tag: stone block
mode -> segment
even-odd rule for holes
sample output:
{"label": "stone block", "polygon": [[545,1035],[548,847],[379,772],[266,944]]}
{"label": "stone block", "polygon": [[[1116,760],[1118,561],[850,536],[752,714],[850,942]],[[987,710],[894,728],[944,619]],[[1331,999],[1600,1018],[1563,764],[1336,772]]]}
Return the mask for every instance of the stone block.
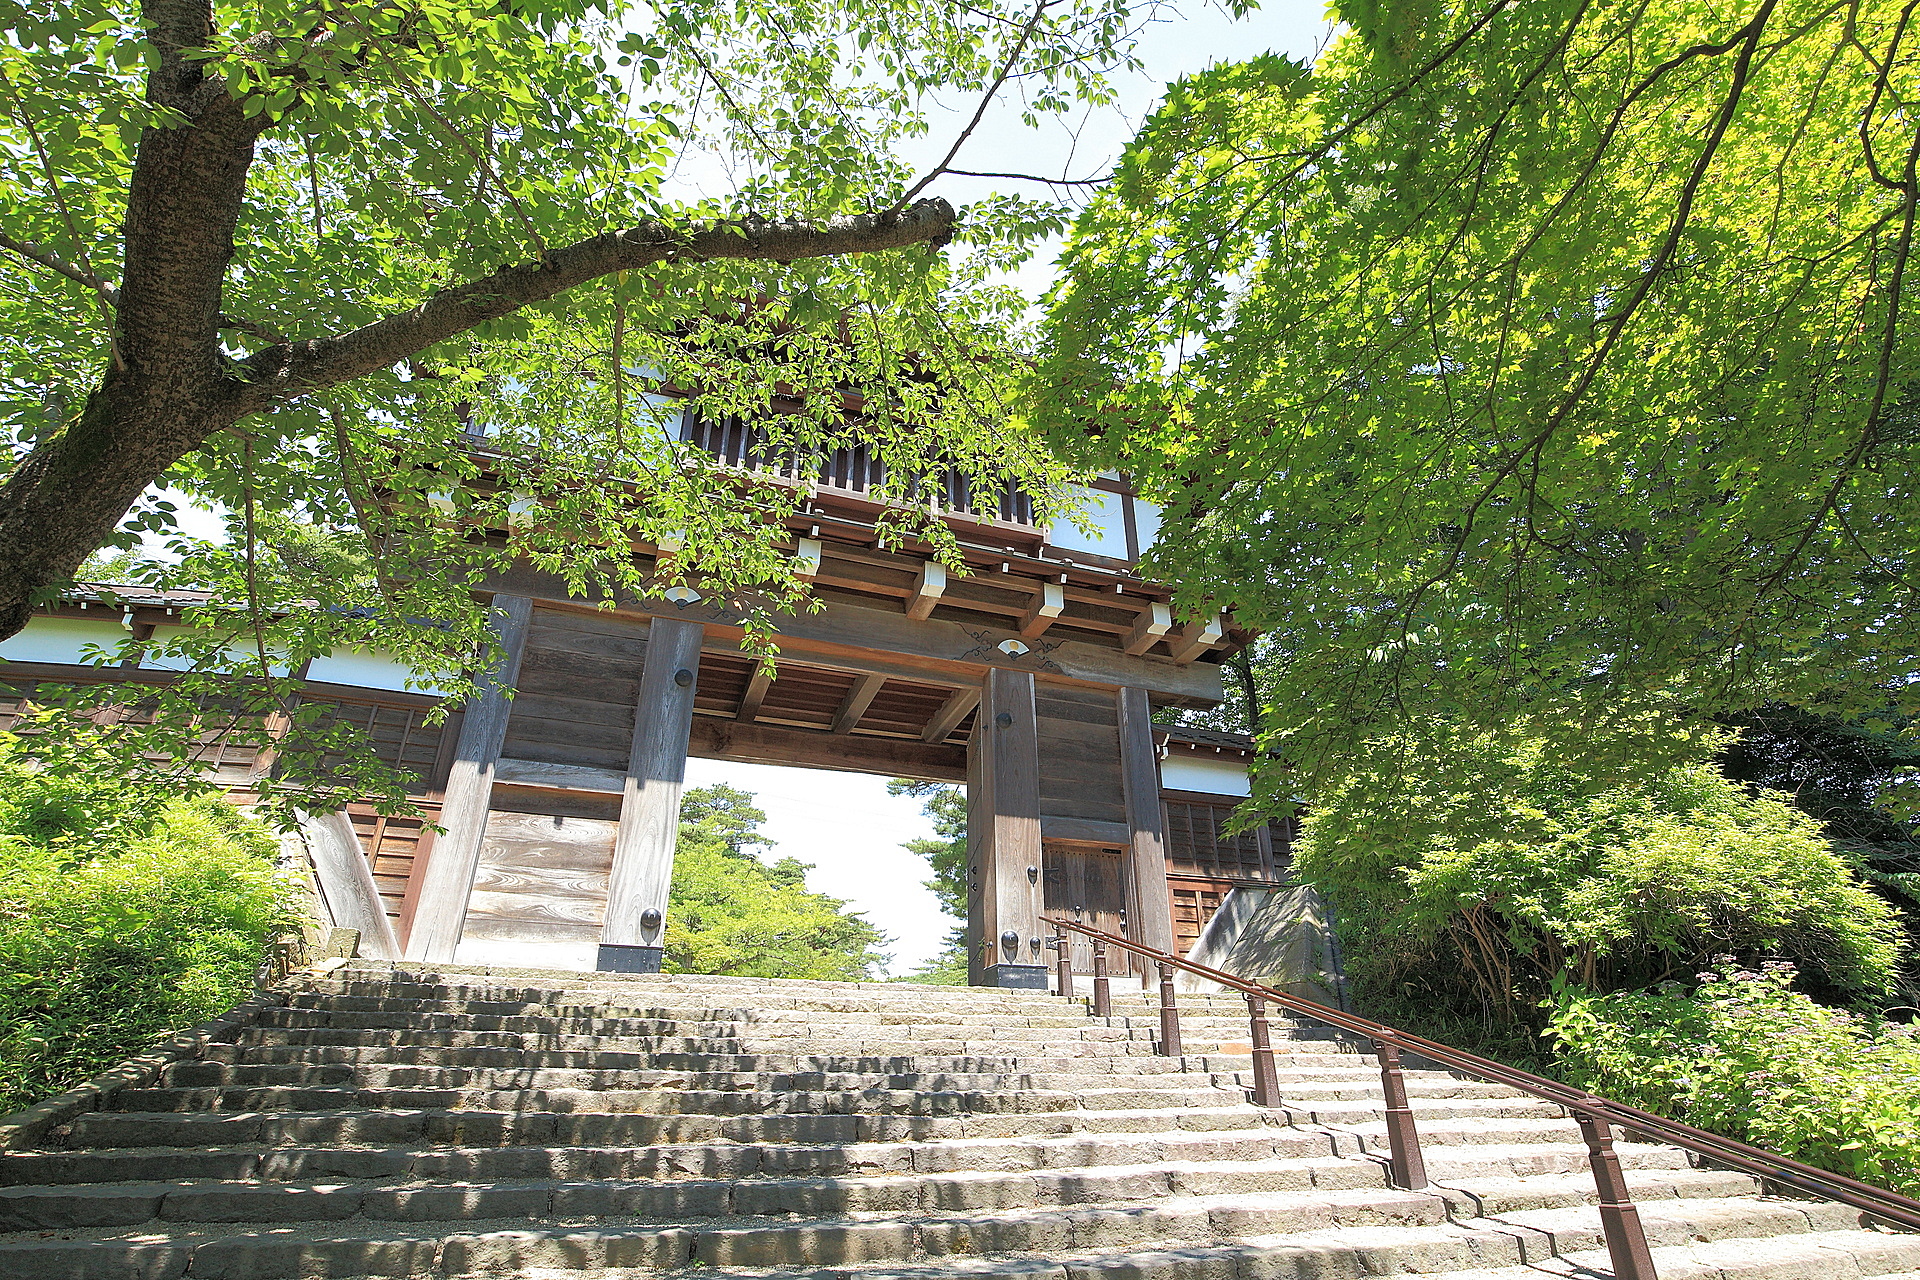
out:
{"label": "stone block", "polygon": [[18,1277],[22,1280],[173,1280],[185,1274],[191,1258],[191,1246],[182,1242],[63,1241],[28,1240],[0,1243],[0,1276]]}
{"label": "stone block", "polygon": [[195,1248],[188,1274],[195,1280],[285,1280],[286,1276],[312,1280],[352,1277],[408,1277],[429,1271],[435,1263],[436,1241],[430,1238],[366,1238],[354,1237],[309,1239],[271,1234],[250,1234],[207,1241]]}
{"label": "stone block", "polygon": [[156,1216],[169,1187],[163,1184],[107,1186],[37,1186],[0,1188],[0,1231],[59,1230],[76,1227],[105,1227],[126,1226],[144,1222]]}
{"label": "stone block", "polygon": [[913,1247],[914,1227],[905,1223],[849,1223],[709,1231],[700,1233],[694,1255],[698,1262],[711,1266],[769,1267],[804,1265],[830,1265],[910,1257]]}
{"label": "stone block", "polygon": [[169,1220],[183,1222],[305,1222],[337,1220],[352,1217],[359,1211],[363,1189],[356,1185],[334,1185],[232,1184],[223,1186],[188,1186],[169,1191],[161,1208],[161,1215]]}
{"label": "stone block", "polygon": [[545,1216],[550,1210],[553,1183],[530,1183],[367,1188],[362,1209],[369,1219],[401,1221],[452,1221]]}

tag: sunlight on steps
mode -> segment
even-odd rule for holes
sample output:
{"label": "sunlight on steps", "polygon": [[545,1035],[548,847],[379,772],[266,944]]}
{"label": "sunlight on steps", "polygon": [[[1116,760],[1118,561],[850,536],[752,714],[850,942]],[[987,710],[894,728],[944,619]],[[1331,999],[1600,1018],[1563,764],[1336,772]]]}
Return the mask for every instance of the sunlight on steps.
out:
{"label": "sunlight on steps", "polygon": [[[640,1276],[685,1269],[705,1277],[1029,1275],[1094,1280],[1342,1280],[1409,1273],[1457,1280],[1606,1274],[1608,1267],[1579,1133],[1552,1104],[1436,1071],[1407,1073],[1434,1188],[1410,1193],[1388,1187],[1375,1066],[1332,1030],[1275,1018],[1283,1107],[1251,1107],[1244,1005],[1238,996],[1182,996],[1185,1057],[1156,1056],[1157,1009],[1144,995],[1116,995],[1114,1017],[1090,1019],[1083,1002],[1001,990],[676,976],[625,976],[356,962],[263,1011],[238,1036],[77,1118],[44,1149],[0,1154],[0,1276],[37,1280],[294,1280],[307,1277]],[[1763,1196],[1749,1176],[1697,1167],[1674,1147],[1618,1144],[1663,1280],[1920,1279],[1920,1236],[1876,1230],[1839,1205]]]}

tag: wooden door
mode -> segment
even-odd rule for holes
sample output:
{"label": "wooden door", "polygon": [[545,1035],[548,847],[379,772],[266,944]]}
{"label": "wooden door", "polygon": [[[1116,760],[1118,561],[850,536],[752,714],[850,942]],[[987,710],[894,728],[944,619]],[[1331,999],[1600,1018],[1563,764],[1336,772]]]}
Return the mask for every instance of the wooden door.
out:
{"label": "wooden door", "polygon": [[[1043,916],[1073,921],[1111,933],[1126,934],[1124,863],[1121,849],[1049,843],[1043,846]],[[1090,942],[1081,935],[1069,933],[1072,968],[1077,973],[1092,973],[1092,950]],[[1112,975],[1131,971],[1126,953],[1109,947],[1108,968]]]}

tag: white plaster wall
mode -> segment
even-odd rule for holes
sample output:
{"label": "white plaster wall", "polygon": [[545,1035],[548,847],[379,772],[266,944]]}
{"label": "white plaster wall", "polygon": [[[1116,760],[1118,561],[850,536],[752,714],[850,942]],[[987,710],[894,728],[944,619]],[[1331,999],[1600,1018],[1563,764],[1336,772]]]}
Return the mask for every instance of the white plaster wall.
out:
{"label": "white plaster wall", "polygon": [[1237,760],[1225,756],[1191,755],[1175,749],[1160,764],[1162,789],[1178,790],[1243,797],[1250,795],[1250,782],[1245,766]]}
{"label": "white plaster wall", "polygon": [[1048,532],[1048,540],[1052,545],[1068,550],[1076,550],[1122,559],[1128,555],[1123,511],[1119,495],[1097,490],[1080,490],[1076,497],[1080,500],[1083,513],[1095,525],[1095,532],[1090,535],[1064,517],[1053,521]]}
{"label": "white plaster wall", "polygon": [[[431,682],[409,689],[407,681],[414,673],[409,666],[387,653],[356,646],[338,649],[325,656],[314,659],[308,667],[306,678],[313,681],[385,690],[436,693],[445,692],[440,686]],[[426,673],[430,681],[434,673]]]}
{"label": "white plaster wall", "polygon": [[[143,660],[141,664],[144,668],[163,670],[187,670],[193,665],[187,658],[169,654],[156,654]],[[259,650],[251,640],[227,645],[224,652],[227,661],[237,664],[253,660]],[[161,625],[155,628],[153,640],[156,645],[168,644],[190,629],[176,625]],[[271,668],[275,675],[289,674],[289,669],[283,662],[273,662]]]}
{"label": "white plaster wall", "polygon": [[86,663],[85,651],[88,646],[110,649],[126,639],[128,632],[117,617],[102,609],[99,619],[39,617],[31,618],[22,631],[0,643],[0,659],[11,661],[68,664]]}
{"label": "white plaster wall", "polygon": [[1161,524],[1162,507],[1135,497],[1134,504],[1136,531],[1142,555],[1152,547],[1158,536]]}

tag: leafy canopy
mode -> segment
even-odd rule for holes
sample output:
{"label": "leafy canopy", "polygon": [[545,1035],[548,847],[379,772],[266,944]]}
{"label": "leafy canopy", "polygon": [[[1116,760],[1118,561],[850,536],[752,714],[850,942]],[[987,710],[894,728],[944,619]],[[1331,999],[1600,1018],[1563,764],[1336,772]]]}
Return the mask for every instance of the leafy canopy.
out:
{"label": "leafy canopy", "polygon": [[1383,725],[1439,713],[1488,730],[1532,714],[1532,729],[1623,758],[1665,750],[1673,723],[1774,699],[1831,712],[1914,704],[1915,600],[1916,327],[1907,304],[1917,196],[1916,31],[1900,4],[1762,0],[1730,6],[1542,0],[1375,4],[1338,4],[1351,29],[1311,68],[1271,55],[1218,66],[1178,83],[1074,229],[1033,391],[1054,444],[1072,463],[1124,468],[1169,509],[1154,563],[1191,604],[1232,602],[1241,621],[1267,630],[1280,673],[1266,693],[1287,723],[1273,737],[1307,782],[1339,773],[1344,753]]}
{"label": "leafy canopy", "polygon": [[1294,863],[1298,874],[1334,899],[1359,992],[1377,1001],[1427,1000],[1522,1024],[1557,982],[1572,979],[1595,991],[1635,988],[1691,977],[1718,956],[1794,962],[1821,995],[1868,996],[1888,992],[1898,953],[1893,909],[1859,882],[1849,861],[1830,847],[1819,825],[1776,792],[1751,793],[1704,762],[1628,777],[1596,775],[1583,760],[1540,738],[1521,746],[1442,724],[1424,724],[1416,735],[1378,742],[1308,815]]}
{"label": "leafy canopy", "polygon": [[[689,582],[746,612],[760,638],[770,611],[807,604],[779,541],[806,488],[715,472],[676,440],[680,411],[767,416],[766,458],[805,457],[858,436],[887,471],[882,496],[920,495],[941,468],[1019,481],[1044,500],[1062,473],[1034,439],[1005,422],[1018,299],[992,279],[1063,222],[1058,207],[997,195],[956,217],[933,197],[942,165],[918,174],[905,157],[915,146],[956,159],[933,133],[1012,93],[1029,121],[1101,101],[1151,0],[724,2],[719,0],[0,0],[0,470],[0,540],[13,564],[76,566],[96,546],[177,534],[177,511],[150,490],[116,531],[118,513],[154,480],[232,513],[227,540],[172,542],[183,561],[142,580],[211,593],[177,659],[211,676],[162,695],[178,726],[214,693],[244,703],[236,725],[289,704],[277,672],[342,644],[390,649],[427,671],[463,671],[484,636],[472,589],[508,563],[547,572],[593,600]],[[373,572],[344,574],[262,550],[267,512],[352,531]],[[24,590],[57,591],[58,576],[0,580],[0,632],[24,618]],[[951,535],[917,501],[888,516],[889,537],[917,530],[952,554]],[[785,228],[828,237],[811,257],[753,248]],[[919,210],[934,230],[887,252],[867,251]],[[549,301],[534,295],[563,262],[579,284]],[[634,543],[678,546],[669,564],[634,560]],[[67,515],[119,492],[96,529]],[[636,244],[648,250],[645,271],[608,266]]]}

